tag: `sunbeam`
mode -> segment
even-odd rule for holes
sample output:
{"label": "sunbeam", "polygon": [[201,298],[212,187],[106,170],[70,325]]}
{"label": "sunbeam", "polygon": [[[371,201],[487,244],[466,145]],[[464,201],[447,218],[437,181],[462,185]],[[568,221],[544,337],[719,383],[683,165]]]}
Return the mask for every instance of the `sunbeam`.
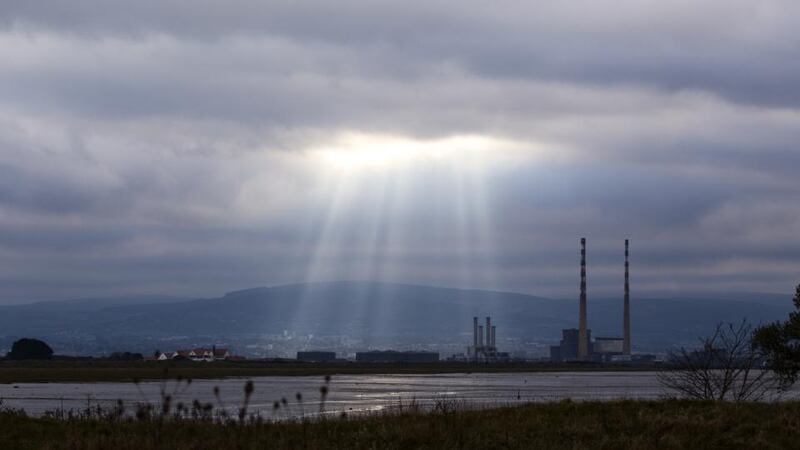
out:
{"label": "sunbeam", "polygon": [[[494,260],[495,233],[487,181],[491,174],[490,167],[520,148],[520,144],[484,136],[459,136],[430,140],[418,140],[404,137],[348,133],[332,139],[330,145],[311,148],[305,154],[309,163],[315,165],[325,184],[326,209],[317,226],[306,226],[315,234],[308,238],[313,246],[304,278],[305,283],[333,281],[388,282],[433,284],[444,283],[456,286],[487,289],[496,287]],[[370,321],[363,326],[366,346],[394,326],[389,311],[376,310],[380,294],[363,286],[350,294],[354,321]],[[313,292],[307,292],[296,306],[294,324],[311,313],[310,297]]]}
{"label": "sunbeam", "polygon": [[396,169],[403,166],[411,166],[426,162],[431,163],[439,162],[454,163],[477,153],[483,153],[513,148],[519,144],[486,136],[468,135],[459,135],[436,139],[422,140],[398,136],[349,132],[337,136],[330,144],[311,149],[310,153],[327,165],[336,169],[350,172],[361,169]]}

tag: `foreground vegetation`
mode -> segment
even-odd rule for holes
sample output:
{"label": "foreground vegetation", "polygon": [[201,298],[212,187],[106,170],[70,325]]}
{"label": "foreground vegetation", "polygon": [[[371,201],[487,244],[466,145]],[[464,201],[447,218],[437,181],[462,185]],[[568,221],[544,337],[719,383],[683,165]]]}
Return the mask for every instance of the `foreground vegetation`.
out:
{"label": "foreground vegetation", "polygon": [[0,383],[47,382],[98,382],[170,379],[178,377],[197,379],[218,379],[232,377],[251,378],[261,376],[315,376],[345,374],[417,374],[440,373],[501,372],[570,371],[581,370],[652,370],[652,367],[639,367],[592,364],[567,364],[517,363],[485,365],[481,364],[453,363],[385,364],[363,363],[301,363],[289,361],[277,362],[225,362],[203,363],[187,361],[181,362],[86,360],[77,361],[0,361]]}
{"label": "foreground vegetation", "polygon": [[800,403],[739,403],[666,400],[668,401],[566,402],[476,411],[443,408],[433,414],[416,411],[359,418],[337,418],[308,422],[274,423],[252,420],[246,423],[193,420],[80,419],[30,418],[21,413],[0,412],[0,448],[31,449],[51,448],[122,449],[172,448],[179,449],[318,448],[369,448],[392,449],[417,448],[547,448],[559,449],[728,448],[796,448],[800,438]]}

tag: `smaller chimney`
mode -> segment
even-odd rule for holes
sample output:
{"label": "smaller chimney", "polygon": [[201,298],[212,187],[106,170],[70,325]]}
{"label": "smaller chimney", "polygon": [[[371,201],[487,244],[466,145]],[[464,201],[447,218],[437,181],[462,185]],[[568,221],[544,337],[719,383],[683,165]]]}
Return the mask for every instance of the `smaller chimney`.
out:
{"label": "smaller chimney", "polygon": [[478,318],[476,315],[473,319],[473,354],[476,358],[477,356],[477,349],[479,344],[478,339]]}
{"label": "smaller chimney", "polygon": [[491,331],[491,346],[495,351],[496,349],[496,326],[492,326]]}
{"label": "smaller chimney", "polygon": [[491,328],[492,330],[491,321],[491,317],[487,315],[486,320],[486,324],[485,328],[486,338],[485,346],[487,347],[491,347]]}
{"label": "smaller chimney", "polygon": [[484,345],[484,330],[483,326],[479,326],[478,328],[479,332],[479,347],[483,347]]}

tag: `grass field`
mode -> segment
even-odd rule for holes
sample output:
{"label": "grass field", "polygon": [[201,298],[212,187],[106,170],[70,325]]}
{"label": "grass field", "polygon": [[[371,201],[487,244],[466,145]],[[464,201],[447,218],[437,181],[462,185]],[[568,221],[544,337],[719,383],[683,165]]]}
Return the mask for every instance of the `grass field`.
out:
{"label": "grass field", "polygon": [[215,379],[231,377],[288,376],[355,374],[414,374],[437,373],[568,371],[585,370],[652,370],[651,367],[632,367],[588,364],[575,364],[559,365],[528,363],[494,364],[490,365],[455,363],[399,364],[341,363],[259,362],[216,362],[212,363],[184,362],[157,362],[153,361],[127,362],[100,360],[72,361],[24,361],[20,362],[0,361],[0,383],[45,382],[87,382],[149,380],[179,377],[197,379]]}
{"label": "grass field", "polygon": [[251,422],[247,424],[184,420],[37,419],[11,412],[0,413],[0,449],[54,449],[69,448],[92,449],[244,449],[267,448],[398,449],[417,448],[440,449],[460,448],[479,449],[507,448],[588,449],[638,449],[661,448],[750,449],[797,448],[800,443],[800,403],[792,402],[776,404],[739,404],[665,400],[666,401],[564,402],[478,411],[446,409],[433,413],[413,412],[357,418],[341,418],[310,422],[279,423]]}

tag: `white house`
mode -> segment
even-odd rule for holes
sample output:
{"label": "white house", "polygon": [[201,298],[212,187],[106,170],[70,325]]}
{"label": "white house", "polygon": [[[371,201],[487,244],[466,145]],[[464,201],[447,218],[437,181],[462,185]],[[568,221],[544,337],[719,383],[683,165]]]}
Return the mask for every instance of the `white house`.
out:
{"label": "white house", "polygon": [[215,361],[226,360],[232,357],[227,348],[219,348],[214,347],[210,348],[197,348],[189,350],[179,350],[172,352],[161,352],[156,359],[160,361],[179,359],[187,359],[193,361],[205,361],[210,362]]}

